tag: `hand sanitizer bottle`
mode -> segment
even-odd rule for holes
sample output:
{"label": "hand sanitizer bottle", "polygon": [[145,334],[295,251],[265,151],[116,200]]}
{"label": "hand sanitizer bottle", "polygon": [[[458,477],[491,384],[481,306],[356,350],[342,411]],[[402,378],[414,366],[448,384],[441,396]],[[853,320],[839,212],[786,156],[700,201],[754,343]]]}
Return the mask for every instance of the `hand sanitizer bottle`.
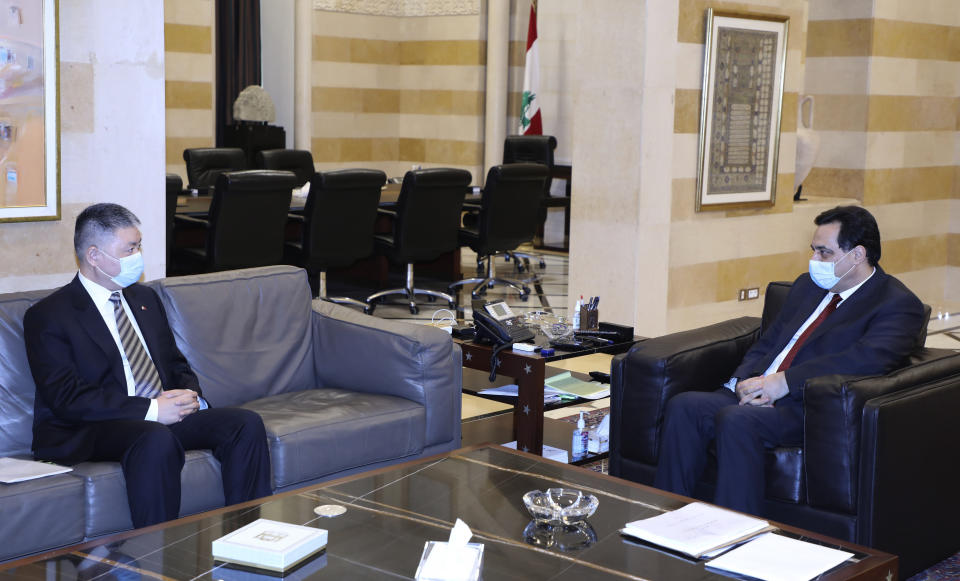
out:
{"label": "hand sanitizer bottle", "polygon": [[586,427],[583,412],[581,410],[577,423],[577,428],[573,431],[572,442],[571,455],[574,460],[582,459],[587,452],[589,433]]}
{"label": "hand sanitizer bottle", "polygon": [[572,317],[572,323],[574,330],[580,330],[580,313],[583,303],[581,294],[581,296],[576,303]]}

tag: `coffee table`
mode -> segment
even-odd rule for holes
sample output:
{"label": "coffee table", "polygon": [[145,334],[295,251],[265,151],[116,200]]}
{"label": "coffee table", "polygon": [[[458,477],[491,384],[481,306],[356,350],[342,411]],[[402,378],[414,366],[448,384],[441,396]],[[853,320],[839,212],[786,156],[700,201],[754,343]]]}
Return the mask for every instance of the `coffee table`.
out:
{"label": "coffee table", "polygon": [[[260,517],[328,529],[328,548],[288,574],[290,579],[385,579],[412,578],[427,540],[446,540],[457,517],[463,519],[474,532],[473,541],[485,544],[481,578],[488,580],[668,579],[672,581],[730,579],[705,567],[705,561],[686,558],[624,538],[617,532],[626,522],[678,508],[690,500],[655,489],[496,446],[463,449],[338,480],[117,535],[3,565],[0,579],[30,580],[95,578],[109,571],[112,578],[157,579],[270,579],[212,560],[211,541]],[[522,503],[522,495],[529,490],[571,486],[597,495],[600,506],[583,531],[536,531]],[[856,556],[824,576],[823,580],[854,579],[894,581],[897,574],[897,557],[784,526],[784,534],[852,551]],[[316,517],[312,509],[325,503],[345,506],[348,512],[335,518]]]}

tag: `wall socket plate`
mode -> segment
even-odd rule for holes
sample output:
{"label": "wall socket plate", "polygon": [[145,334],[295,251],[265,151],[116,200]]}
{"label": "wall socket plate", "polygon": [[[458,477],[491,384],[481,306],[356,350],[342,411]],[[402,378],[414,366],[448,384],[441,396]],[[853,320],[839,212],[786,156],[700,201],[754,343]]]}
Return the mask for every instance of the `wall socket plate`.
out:
{"label": "wall socket plate", "polygon": [[740,289],[738,295],[738,300],[741,301],[759,299],[759,287],[752,287],[754,288]]}

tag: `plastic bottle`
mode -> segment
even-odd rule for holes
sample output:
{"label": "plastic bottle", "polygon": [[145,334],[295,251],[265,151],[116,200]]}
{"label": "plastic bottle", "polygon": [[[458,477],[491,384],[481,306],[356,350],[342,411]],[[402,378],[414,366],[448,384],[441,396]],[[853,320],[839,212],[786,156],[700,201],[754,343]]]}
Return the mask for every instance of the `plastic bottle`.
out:
{"label": "plastic bottle", "polygon": [[580,330],[580,313],[583,303],[582,294],[576,303],[572,318],[572,325],[575,330]]}
{"label": "plastic bottle", "polygon": [[577,422],[577,428],[573,431],[571,453],[574,460],[584,457],[587,454],[589,433],[586,427],[583,411],[581,411]]}

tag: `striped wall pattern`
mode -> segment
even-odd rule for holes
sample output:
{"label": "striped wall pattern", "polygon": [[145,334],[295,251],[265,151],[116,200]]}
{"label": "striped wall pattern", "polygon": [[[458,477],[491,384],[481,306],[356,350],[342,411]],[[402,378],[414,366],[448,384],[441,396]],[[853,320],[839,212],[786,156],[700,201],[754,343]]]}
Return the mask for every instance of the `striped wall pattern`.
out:
{"label": "striped wall pattern", "polygon": [[166,127],[166,167],[168,173],[178,173],[187,182],[182,153],[184,149],[194,147],[209,147],[215,144],[215,121],[214,98],[215,75],[214,52],[214,9],[213,0],[164,0],[164,7]]}
{"label": "striped wall pattern", "polygon": [[[806,42],[806,2],[799,0],[728,2],[692,0],[679,2],[677,37],[676,87],[674,97],[672,197],[669,251],[668,298],[668,326],[671,331],[690,328],[736,316],[759,314],[763,301],[736,302],[740,288],[763,287],[771,280],[792,280],[806,265],[813,214],[809,207],[794,206],[792,197],[795,157],[797,100],[802,87]],[[708,7],[726,12],[785,15],[790,19],[788,37],[775,206],[759,209],[695,211],[697,165],[705,31],[705,12]]]}
{"label": "striped wall pattern", "polygon": [[314,14],[312,52],[312,150],[318,171],[350,167],[371,167],[381,169],[391,176],[400,176],[413,165],[457,167],[471,171],[476,182],[482,169],[484,109],[485,46],[480,15],[419,17],[374,16],[316,10]]}
{"label": "striped wall pattern", "polygon": [[[949,282],[952,270],[960,265],[960,230],[957,226],[960,194],[957,147],[960,124],[960,13],[935,0],[894,0],[880,3],[854,2],[844,7],[828,0],[811,0],[806,89],[818,101],[815,128],[821,136],[823,146],[815,168],[807,181],[807,190],[818,195],[854,197],[876,213],[890,214],[896,229],[884,228],[884,267],[900,276],[929,303],[960,298]],[[919,217],[915,222],[899,219],[907,210]]]}

